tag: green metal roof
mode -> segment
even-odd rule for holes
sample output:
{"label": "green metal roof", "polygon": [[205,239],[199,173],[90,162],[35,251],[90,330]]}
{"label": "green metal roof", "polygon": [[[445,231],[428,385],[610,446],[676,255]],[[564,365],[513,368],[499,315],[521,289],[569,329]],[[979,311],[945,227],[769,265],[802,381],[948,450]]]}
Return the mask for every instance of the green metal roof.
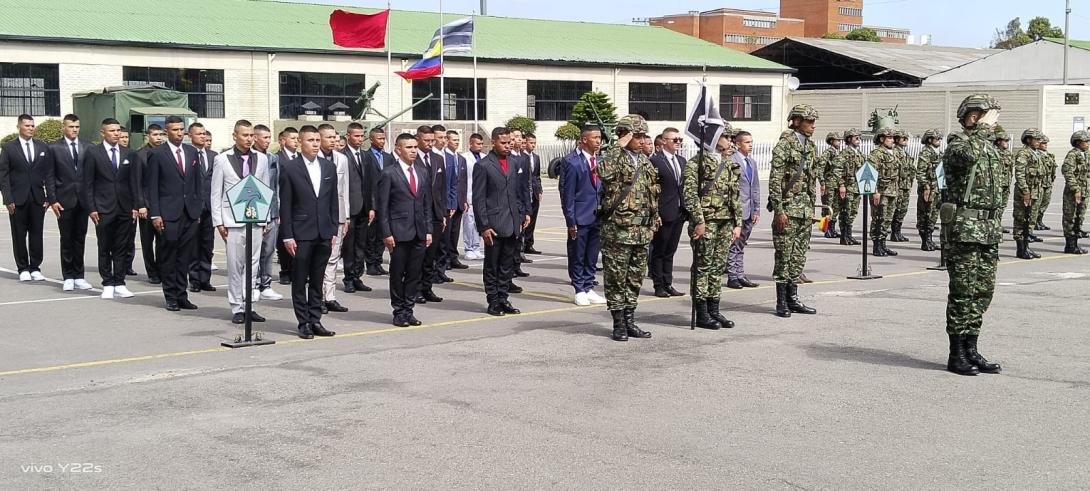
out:
{"label": "green metal roof", "polygon": [[[1090,50],[1090,41],[1084,40],[1078,40],[1070,39],[1069,42],[1070,46],[1086,50]],[[1047,40],[1056,43],[1060,44],[1064,44],[1064,38],[1044,38]]]}
{"label": "green metal roof", "polygon": [[[345,49],[333,45],[327,17],[336,7],[364,14],[377,11],[330,5],[256,0],[113,0],[106,2],[59,0],[0,0],[0,38],[69,42],[203,48],[230,48],[262,50],[355,53],[386,56],[384,50]],[[478,16],[476,45],[478,60],[509,60],[538,64],[550,63],[695,67],[707,66],[709,70],[729,70],[791,72],[788,67],[660,27]],[[419,58],[441,21],[438,13],[393,10],[390,17],[390,48],[396,57]],[[449,13],[442,18],[446,23],[465,15]]]}

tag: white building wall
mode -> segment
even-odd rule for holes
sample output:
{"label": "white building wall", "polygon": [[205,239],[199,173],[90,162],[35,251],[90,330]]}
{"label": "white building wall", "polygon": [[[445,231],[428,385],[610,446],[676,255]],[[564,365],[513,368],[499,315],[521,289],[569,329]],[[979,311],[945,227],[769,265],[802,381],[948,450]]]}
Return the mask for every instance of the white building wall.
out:
{"label": "white building wall", "polygon": [[[1090,86],[1044,86],[1044,98],[1046,110],[1048,117],[1042,129],[1050,138],[1050,151],[1062,158],[1070,148],[1070,137],[1074,130],[1075,119],[1081,117],[1084,125],[1083,129],[1090,129]],[[1079,93],[1079,104],[1065,104],[1065,93]]]}

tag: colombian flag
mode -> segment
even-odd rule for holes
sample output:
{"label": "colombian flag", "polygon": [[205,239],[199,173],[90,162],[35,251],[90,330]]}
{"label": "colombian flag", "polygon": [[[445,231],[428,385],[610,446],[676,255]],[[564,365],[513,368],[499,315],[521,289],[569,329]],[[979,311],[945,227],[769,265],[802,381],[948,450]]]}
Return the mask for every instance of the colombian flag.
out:
{"label": "colombian flag", "polygon": [[411,66],[406,70],[395,72],[406,80],[418,80],[430,78],[443,73],[442,55],[459,52],[468,52],[472,50],[472,39],[474,28],[473,20],[469,18],[464,18],[443,26],[436,31],[431,42],[422,59]]}

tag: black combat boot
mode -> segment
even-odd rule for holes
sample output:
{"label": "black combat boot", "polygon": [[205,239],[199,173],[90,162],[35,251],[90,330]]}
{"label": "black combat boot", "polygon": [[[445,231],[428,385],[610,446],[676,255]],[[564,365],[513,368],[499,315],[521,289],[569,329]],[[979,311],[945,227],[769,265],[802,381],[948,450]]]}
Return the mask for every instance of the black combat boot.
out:
{"label": "black combat boot", "polygon": [[837,219],[830,219],[828,223],[827,229],[830,236],[830,238],[839,238],[840,234],[838,233],[837,224]]}
{"label": "black combat boot", "polygon": [[901,232],[902,222],[898,221],[891,224],[891,229],[890,240],[894,242],[908,242],[908,240]]}
{"label": "black combat boot", "polygon": [[886,252],[882,246],[881,240],[875,239],[873,245],[872,256],[877,257],[883,257],[887,256]]}
{"label": "black combat boot", "polygon": [[1031,241],[1026,241],[1025,247],[1025,251],[1028,256],[1032,259],[1040,258],[1041,256],[1030,248],[1030,245]]}
{"label": "black combat boot", "polygon": [[979,374],[979,369],[971,363],[967,357],[965,346],[964,336],[949,334],[950,344],[950,352],[948,362],[947,370],[956,374],[970,376],[974,376]]}
{"label": "black combat boot", "polygon": [[624,316],[624,310],[612,310],[610,311],[613,321],[613,332],[611,337],[615,341],[627,341],[628,339],[627,331]]}
{"label": "black combat boot", "polygon": [[1036,226],[1036,230],[1048,231],[1052,228],[1048,226],[1043,223],[1043,218],[1038,220]]}
{"label": "black combat boot", "polygon": [[850,236],[850,232],[849,228],[846,224],[842,223],[840,225],[839,243],[842,245],[850,245],[849,240]]}
{"label": "black combat boot", "polygon": [[847,241],[848,245],[860,245],[860,243],[853,235],[853,228],[849,223],[845,228],[847,235]]}
{"label": "black combat boot", "polygon": [[968,361],[977,368],[980,373],[997,374],[1001,372],[1001,366],[997,363],[991,363],[980,354],[977,350],[978,335],[963,335],[965,356]]}
{"label": "black combat boot", "polygon": [[704,299],[694,299],[696,314],[696,327],[713,330],[720,329],[720,324],[709,315],[708,301]]}
{"label": "black combat boot", "polygon": [[1087,250],[1082,248],[1078,245],[1076,236],[1065,237],[1065,244],[1064,253],[1077,255],[1086,254]]}
{"label": "black combat boot", "polygon": [[930,238],[931,232],[920,231],[919,235],[921,240],[921,250],[929,252],[935,250],[935,246]]}
{"label": "black combat boot", "polygon": [[1032,234],[1028,234],[1029,242],[1033,243],[1038,242],[1043,242],[1043,239],[1042,239],[1034,234],[1030,233]]}
{"label": "black combat boot", "polygon": [[628,338],[649,338],[652,336],[650,332],[644,331],[637,326],[634,321],[634,313],[635,309],[631,307],[623,309],[623,318]]}
{"label": "black combat boot", "polygon": [[783,283],[776,283],[776,292],[777,296],[776,311],[776,315],[783,318],[787,318],[791,317],[791,312],[787,305],[787,284]]}
{"label": "black combat boot", "polygon": [[886,240],[884,238],[881,242],[881,246],[887,256],[897,256],[898,254],[897,252],[893,250],[888,248],[886,244]]}
{"label": "black combat boot", "polygon": [[933,237],[934,231],[932,231],[927,234],[927,241],[932,251],[938,250],[942,250],[940,245],[935,243],[933,239]]}
{"label": "black combat boot", "polygon": [[1033,257],[1027,253],[1027,243],[1024,239],[1022,240],[1016,240],[1016,257],[1020,259],[1032,259]]}
{"label": "black combat boot", "polygon": [[720,311],[720,298],[715,298],[713,299],[707,299],[706,304],[708,316],[711,318],[724,328],[730,329],[735,326],[734,322],[722,315]]}
{"label": "black combat boot", "polygon": [[801,302],[798,296],[798,286],[794,283],[787,283],[787,305],[790,311],[794,313],[809,314],[815,314],[817,313],[816,309],[807,306]]}

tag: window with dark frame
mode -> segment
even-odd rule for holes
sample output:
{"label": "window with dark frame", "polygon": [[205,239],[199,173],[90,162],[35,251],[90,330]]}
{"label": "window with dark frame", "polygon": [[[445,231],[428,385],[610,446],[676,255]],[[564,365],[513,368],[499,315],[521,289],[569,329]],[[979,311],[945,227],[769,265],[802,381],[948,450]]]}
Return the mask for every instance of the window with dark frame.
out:
{"label": "window with dark frame", "polygon": [[197,113],[198,117],[205,118],[225,118],[224,71],[215,69],[188,69],[124,66],[123,71],[123,85],[136,85],[153,84],[168,89],[182,92],[188,95],[190,109]]}
{"label": "window with dark frame", "polygon": [[647,121],[684,121],[686,117],[686,84],[656,83],[629,83],[629,113],[642,115]]}
{"label": "window with dark frame", "polygon": [[0,63],[0,116],[16,116],[27,114],[34,116],[60,116],[59,64]]}
{"label": "window with dark frame", "polygon": [[319,106],[318,114],[324,116],[333,114],[329,107],[340,102],[349,107],[348,114],[357,117],[362,109],[362,105],[356,102],[365,86],[365,76],[361,74],[352,74],[305,72],[279,72],[279,114],[281,119],[295,119],[307,111],[302,107],[311,102]]}
{"label": "window with dark frame", "polygon": [[771,121],[772,86],[721,85],[720,90],[720,112],[725,121]]}
{"label": "window with dark frame", "polygon": [[592,89],[592,82],[586,81],[528,80],[527,85],[527,117],[539,121],[565,121],[569,119],[575,104],[581,96]]}
{"label": "window with dark frame", "polygon": [[[444,81],[443,91],[446,95],[442,100],[444,105],[443,120],[456,121],[472,121],[476,119],[487,119],[487,89],[486,79],[477,78],[477,114],[475,115],[473,109],[474,92],[472,78],[455,78],[447,77]],[[439,78],[412,81],[412,100],[414,104],[422,99],[430,93],[432,97],[425,102],[415,107],[412,112],[412,120],[423,121],[435,121],[440,119],[440,101]]]}

